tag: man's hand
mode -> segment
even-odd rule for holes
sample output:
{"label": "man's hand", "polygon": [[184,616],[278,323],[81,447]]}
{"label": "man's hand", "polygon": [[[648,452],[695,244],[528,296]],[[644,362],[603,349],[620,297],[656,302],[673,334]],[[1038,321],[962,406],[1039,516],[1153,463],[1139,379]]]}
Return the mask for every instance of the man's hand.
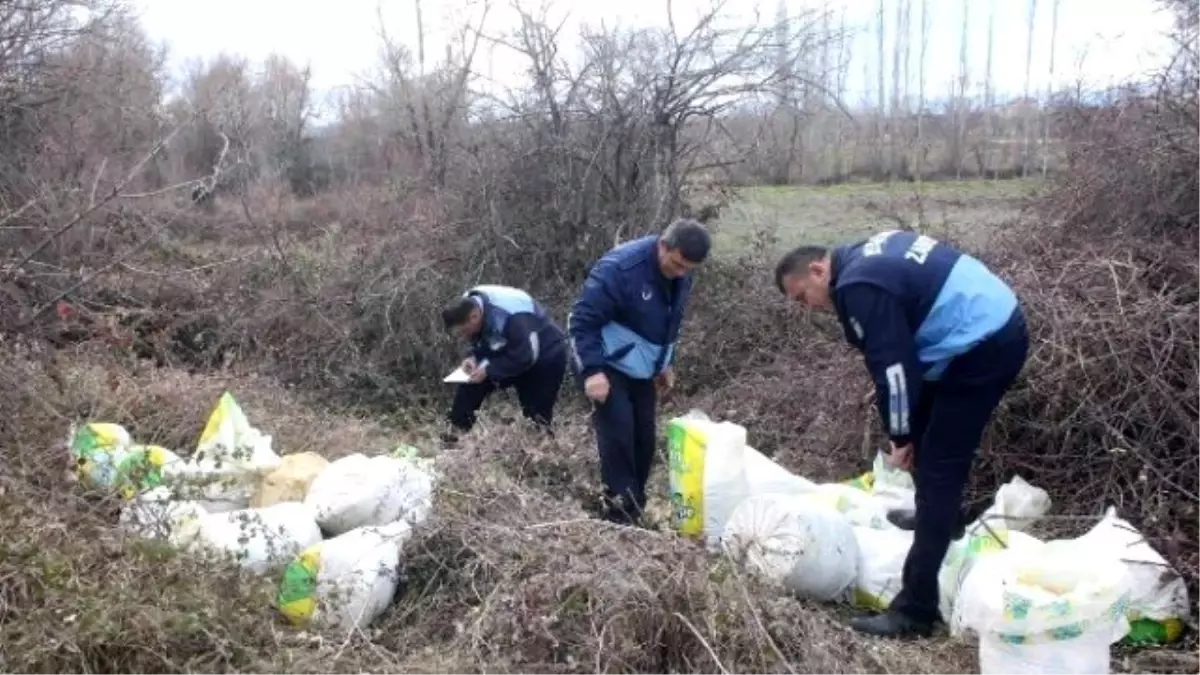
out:
{"label": "man's hand", "polygon": [[476,361],[473,357],[469,357],[462,362],[461,367],[464,372],[469,375],[475,370],[476,366]]}
{"label": "man's hand", "polygon": [[468,382],[473,384],[477,384],[481,383],[487,379],[487,370],[486,366],[476,366],[472,360],[472,370],[467,371],[469,375]]}
{"label": "man's hand", "polygon": [[891,451],[888,457],[888,463],[895,468],[905,471],[912,471],[913,467],[913,448],[911,443],[900,446],[896,446],[893,442],[891,445]]}
{"label": "man's hand", "polygon": [[588,399],[598,404],[603,404],[608,398],[610,391],[610,384],[606,374],[602,372],[598,372],[588,377],[584,382],[585,393]]}
{"label": "man's hand", "polygon": [[674,373],[672,368],[668,368],[656,376],[655,380],[658,391],[661,394],[668,392],[674,387],[675,379]]}

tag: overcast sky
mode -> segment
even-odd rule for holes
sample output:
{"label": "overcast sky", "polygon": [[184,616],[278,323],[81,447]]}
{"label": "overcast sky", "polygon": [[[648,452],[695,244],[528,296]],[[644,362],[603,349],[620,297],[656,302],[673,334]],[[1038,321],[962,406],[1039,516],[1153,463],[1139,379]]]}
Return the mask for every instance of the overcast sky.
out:
{"label": "overcast sky", "polygon": [[[225,50],[257,61],[274,51],[313,68],[316,89],[326,92],[349,83],[374,66],[378,59],[380,15],[389,34],[410,45],[416,45],[414,0],[207,0],[200,4],[169,0],[135,0],[151,38],[168,44],[172,68],[177,70],[191,58],[209,58]],[[1163,37],[1172,21],[1152,0],[1060,0],[1054,80],[1072,84],[1081,79],[1091,86],[1102,86],[1147,72],[1166,57],[1170,45]],[[1024,87],[1027,3],[1019,0],[971,0],[969,59],[976,79],[981,81],[986,57],[988,11],[996,7],[994,79],[999,90],[1019,96]],[[851,104],[874,88],[876,46],[873,32],[878,0],[786,0],[791,14],[828,5],[838,18],[844,11],[849,27],[860,31],[853,44],[849,81]],[[569,17],[564,37],[572,39],[582,24],[665,25],[667,0],[554,0],[551,17]],[[963,6],[962,0],[924,0],[929,6],[930,24],[925,76],[933,97],[945,90],[957,73]],[[481,0],[423,1],[430,54],[443,55],[446,36],[479,8]],[[1038,1],[1032,74],[1035,91],[1044,89],[1048,80],[1053,0]],[[517,84],[523,62],[508,50],[496,47],[484,55],[478,69],[503,83]],[[494,0],[487,31],[498,34],[511,27],[514,15],[507,0]],[[673,0],[677,25],[710,6],[710,0]],[[775,0],[756,5],[746,0],[731,2],[749,22],[759,7],[766,23],[775,17]],[[912,0],[913,33],[918,30],[922,0]],[[886,0],[889,44],[896,0]],[[915,84],[917,46],[914,39],[911,68]]]}

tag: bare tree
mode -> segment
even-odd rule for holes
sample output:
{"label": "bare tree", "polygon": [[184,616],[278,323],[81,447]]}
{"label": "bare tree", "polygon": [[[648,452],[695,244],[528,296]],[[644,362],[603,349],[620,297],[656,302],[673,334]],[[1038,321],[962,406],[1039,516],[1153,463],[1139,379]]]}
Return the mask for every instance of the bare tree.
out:
{"label": "bare tree", "polygon": [[1023,108],[1025,108],[1022,120],[1023,146],[1021,165],[1021,172],[1022,178],[1027,178],[1029,173],[1030,145],[1032,127],[1031,118],[1034,113],[1030,108],[1032,55],[1036,15],[1037,0],[1029,0],[1028,5],[1026,55]]}
{"label": "bare tree", "polygon": [[[691,26],[678,25],[672,12],[666,29],[626,30],[596,27],[583,30],[581,58],[573,63],[558,51],[562,21],[552,20],[546,7],[534,12],[517,5],[520,26],[510,35],[489,35],[487,39],[524,57],[530,84],[489,100],[495,119],[478,128],[477,143],[505,150],[479,156],[462,167],[460,178],[475,186],[472,211],[486,215],[478,222],[464,223],[463,238],[491,251],[489,259],[471,261],[471,266],[497,266],[543,277],[574,276],[586,269],[586,260],[547,258],[537,251],[570,249],[593,254],[623,238],[660,225],[683,213],[708,219],[723,196],[713,190],[717,177],[736,168],[748,149],[730,130],[736,110],[758,115],[767,123],[758,125],[751,146],[790,149],[795,117],[781,119],[779,105],[797,102],[799,91],[808,91],[810,104],[832,98],[818,69],[825,39],[823,15],[809,11],[762,24],[730,26],[724,22],[725,6],[717,2]],[[781,162],[792,161],[785,155],[766,155]],[[525,223],[518,234],[508,224]],[[801,122],[799,106],[792,106]]]}
{"label": "bare tree", "polygon": [[[987,163],[993,170],[994,177],[998,180],[999,172],[995,170],[996,161],[995,156],[996,141],[998,141],[995,120],[995,100],[993,66],[995,29],[996,0],[989,0],[989,12],[987,29],[988,33],[987,39],[984,84],[985,132],[989,147]],[[985,172],[987,168],[981,167],[981,173]]]}
{"label": "bare tree", "polygon": [[968,114],[966,94],[969,78],[969,69],[968,52],[970,17],[969,8],[971,0],[965,0],[961,3],[962,11],[962,23],[960,40],[959,71],[958,86],[954,98],[955,137],[952,154],[956,179],[962,180],[963,163],[966,140],[967,112]]}
{"label": "bare tree", "polygon": [[885,95],[885,53],[884,49],[885,39],[885,0],[879,0],[877,20],[877,69],[878,91],[876,119],[876,137],[875,141],[877,157],[875,171],[881,174],[884,170],[883,145],[885,141],[885,129],[884,124],[887,114],[887,107]]}
{"label": "bare tree", "polygon": [[918,71],[918,106],[916,122],[916,133],[918,152],[916,163],[916,180],[919,184],[922,180],[927,150],[925,144],[923,125],[926,103],[925,95],[926,77],[926,63],[930,20],[928,8],[928,0],[922,0],[921,7],[920,49]]}
{"label": "bare tree", "polygon": [[465,120],[470,94],[470,81],[476,56],[491,6],[485,2],[476,23],[462,27],[459,35],[460,53],[456,59],[449,48],[446,62],[431,71],[425,48],[425,25],[420,0],[415,3],[418,44],[415,65],[412,53],[389,36],[380,17],[380,34],[383,45],[384,79],[370,85],[384,101],[395,121],[402,125],[394,131],[413,151],[422,163],[426,177],[436,187],[444,186],[447,180],[452,143],[451,129]]}
{"label": "bare tree", "polygon": [[1050,50],[1045,104],[1041,106],[1042,126],[1042,137],[1041,144],[1042,166],[1041,170],[1042,178],[1046,177],[1048,171],[1049,153],[1050,104],[1053,92],[1055,69],[1055,57],[1058,27],[1059,8],[1060,0],[1053,0],[1051,32],[1049,49]]}
{"label": "bare tree", "polygon": [[294,191],[304,194],[312,193],[311,162],[306,134],[313,115],[310,68],[297,66],[280,55],[272,55],[267,58],[256,84],[259,106],[259,137],[262,144],[261,160],[268,175],[286,180]]}

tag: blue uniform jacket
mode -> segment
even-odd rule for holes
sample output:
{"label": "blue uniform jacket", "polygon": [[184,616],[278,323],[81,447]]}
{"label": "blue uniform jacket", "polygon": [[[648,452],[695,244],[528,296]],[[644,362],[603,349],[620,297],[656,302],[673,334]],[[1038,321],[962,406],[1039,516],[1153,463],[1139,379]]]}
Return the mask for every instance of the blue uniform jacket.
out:
{"label": "blue uniform jacket", "polygon": [[693,283],[692,274],[671,281],[662,275],[658,262],[657,236],[649,236],[627,242],[612,249],[593,265],[568,318],[568,331],[573,346],[575,372],[585,378],[607,366],[635,379],[650,379],[662,372],[673,362],[676,343]]}
{"label": "blue uniform jacket", "polygon": [[466,296],[475,299],[483,310],[483,325],[480,333],[472,345],[472,354],[478,364],[486,361],[487,378],[497,381],[507,380],[521,374],[536,364],[539,359],[553,356],[564,348],[565,336],[543,307],[524,291],[511,287],[495,285],[481,285],[467,291]]}
{"label": "blue uniform jacket", "polygon": [[832,251],[831,294],[847,340],[863,354],[876,387],[878,410],[892,441],[899,445],[912,441],[910,420],[924,381],[939,380],[951,361],[993,335],[1007,324],[1019,304],[1015,293],[979,261],[929,237],[912,232],[890,231]]}

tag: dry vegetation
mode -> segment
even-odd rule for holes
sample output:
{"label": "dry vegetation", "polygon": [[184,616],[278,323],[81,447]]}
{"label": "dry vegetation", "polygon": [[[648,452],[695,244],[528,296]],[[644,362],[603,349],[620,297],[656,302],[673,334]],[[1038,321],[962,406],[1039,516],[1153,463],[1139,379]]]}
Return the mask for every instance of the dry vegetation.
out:
{"label": "dry vegetation", "polygon": [[[584,57],[568,68],[547,18],[528,14],[514,36],[466,29],[457,49],[436,64],[389,43],[383,74],[342,101],[338,126],[313,130],[307,72],[279,58],[257,68],[231,57],[198,69],[166,105],[161,57],[118,5],[51,0],[0,7],[0,124],[6,148],[0,169],[0,374],[5,414],[0,423],[0,670],[33,672],[310,671],[971,672],[974,649],[945,641],[901,646],[852,637],[830,609],[771,595],[733,569],[664,531],[620,531],[586,519],[597,473],[589,433],[574,392],[564,393],[562,432],[552,444],[535,438],[494,410],[461,449],[440,456],[445,477],[435,518],[413,544],[396,606],[367,634],[332,640],[294,632],[274,618],[268,588],[226,570],[202,569],[157,547],[122,540],[113,530],[117,506],[66,481],[65,435],[74,420],[124,423],[137,438],[184,450],[191,448],[219,391],[230,388],[283,452],[377,452],[410,440],[433,454],[428,423],[447,400],[439,379],[455,349],[438,330],[435,307],[467,285],[485,280],[528,287],[562,314],[590,261],[615,240],[652,230],[681,212],[713,216],[729,196],[709,138],[743,103],[784,83],[802,83],[820,39],[813,16],[766,29],[734,30],[714,20],[691,33],[611,32],[588,35]],[[1051,490],[1057,512],[1075,529],[1114,503],[1185,573],[1197,597],[1198,349],[1196,16],[1179,1],[1180,55],[1151,96],[1131,94],[1103,107],[1069,106],[1068,170],[980,252],[1019,288],[1037,338],[1028,369],[990,434],[976,482],[978,499],[1014,470]],[[664,415],[697,407],[748,426],[753,444],[796,471],[822,480],[854,474],[877,439],[861,365],[826,322],[782,308],[767,278],[778,243],[766,227],[704,269],[681,356],[680,389],[664,403]],[[474,54],[481,40],[504,40],[529,56],[531,85],[503,100],[483,99],[470,88]],[[1124,669],[1196,672],[1189,647],[1125,659]]]}

